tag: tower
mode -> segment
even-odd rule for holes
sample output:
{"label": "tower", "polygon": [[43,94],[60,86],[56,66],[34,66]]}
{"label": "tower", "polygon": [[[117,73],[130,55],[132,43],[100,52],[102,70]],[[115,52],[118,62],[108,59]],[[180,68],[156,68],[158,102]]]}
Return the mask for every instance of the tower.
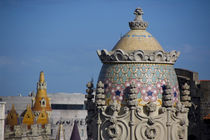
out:
{"label": "tower", "polygon": [[98,50],[97,53],[103,64],[100,72],[96,89],[95,100],[93,100],[94,95],[92,94],[94,90],[91,82],[87,84],[86,107],[88,111],[87,122],[88,139],[105,139],[138,140],[146,140],[150,139],[159,140],[170,140],[187,139],[188,117],[187,119],[188,109],[180,103],[180,98],[177,77],[173,66],[177,59],[180,53],[176,51],[166,52],[163,49],[156,39],[149,33],[145,30],[149,24],[142,19],[143,12],[141,8],[137,8],[134,13],[136,17],[134,21],[128,22],[131,30],[121,38],[110,52],[106,50]]}
{"label": "tower", "polygon": [[38,117],[41,112],[46,111],[48,115],[48,117],[50,117],[52,109],[51,108],[50,98],[47,95],[47,85],[45,81],[44,74],[43,70],[42,72],[41,70],[40,75],[39,82],[37,82],[37,92],[36,96],[33,100],[33,105],[32,109],[36,117]]}

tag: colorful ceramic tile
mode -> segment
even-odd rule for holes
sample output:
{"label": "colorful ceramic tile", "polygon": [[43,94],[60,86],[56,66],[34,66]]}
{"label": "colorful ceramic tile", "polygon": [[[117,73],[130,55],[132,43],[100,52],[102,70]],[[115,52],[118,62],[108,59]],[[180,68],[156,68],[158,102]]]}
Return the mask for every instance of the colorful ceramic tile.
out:
{"label": "colorful ceramic tile", "polygon": [[173,93],[173,100],[175,104],[178,100],[179,94],[179,90],[178,86],[177,77],[173,67],[173,65],[161,64],[104,64],[102,68],[99,77],[98,81],[99,80],[105,83],[105,93],[107,98],[107,103],[113,102],[113,100],[116,100],[122,104],[125,103],[126,92],[126,88],[129,87],[132,82],[135,82],[137,91],[137,94],[139,105],[144,105],[149,102],[153,102],[157,104],[157,105],[161,105],[162,101],[163,86],[167,84],[169,84]]}

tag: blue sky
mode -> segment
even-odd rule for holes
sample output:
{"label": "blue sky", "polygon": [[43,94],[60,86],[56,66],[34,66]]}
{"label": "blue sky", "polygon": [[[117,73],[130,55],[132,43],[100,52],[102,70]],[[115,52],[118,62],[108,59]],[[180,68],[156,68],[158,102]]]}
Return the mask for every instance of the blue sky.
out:
{"label": "blue sky", "polygon": [[111,50],[123,34],[129,31],[128,22],[134,19],[133,13],[136,7],[141,7],[144,11],[144,20],[150,23],[147,30],[155,37],[166,51],[176,50],[181,51],[181,55],[174,66],[198,72],[200,79],[210,79],[210,75],[209,71],[210,65],[210,39],[209,35],[210,29],[210,1],[206,0],[87,0],[0,0],[0,95],[19,95],[17,94],[27,95],[31,91],[36,91],[36,83],[39,78],[39,72],[43,70],[47,81],[49,93],[64,92],[80,92],[85,93],[86,83],[93,77],[96,82],[102,65],[96,53],[96,49],[104,49]]}

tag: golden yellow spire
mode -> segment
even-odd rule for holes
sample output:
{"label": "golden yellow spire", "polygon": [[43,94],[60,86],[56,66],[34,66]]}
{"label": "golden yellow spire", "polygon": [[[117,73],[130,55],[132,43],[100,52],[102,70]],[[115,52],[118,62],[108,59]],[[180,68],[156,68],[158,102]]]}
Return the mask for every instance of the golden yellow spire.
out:
{"label": "golden yellow spire", "polygon": [[45,81],[44,74],[43,70],[42,72],[41,70],[40,75],[39,82],[37,82],[37,93],[35,98],[35,102],[33,107],[32,110],[35,111],[40,111],[44,110],[46,111],[50,111],[52,110],[50,104],[50,99],[48,98],[46,88],[47,90],[47,85]]}
{"label": "golden yellow spire", "polygon": [[12,126],[13,128],[13,126],[18,124],[18,115],[15,109],[14,104],[12,104],[12,108],[9,112],[6,119],[8,125]]}
{"label": "golden yellow spire", "polygon": [[27,124],[29,126],[33,124],[34,124],[34,118],[35,118],[33,113],[31,109],[31,106],[29,105],[27,105],[27,109],[25,114],[24,115],[22,123],[25,124]]}
{"label": "golden yellow spire", "polygon": [[42,70],[40,73],[40,77],[39,82],[44,83],[45,82],[44,73]]}
{"label": "golden yellow spire", "polygon": [[42,110],[39,115],[37,119],[37,124],[39,124],[43,125],[48,124],[48,113],[47,115],[46,111]]}

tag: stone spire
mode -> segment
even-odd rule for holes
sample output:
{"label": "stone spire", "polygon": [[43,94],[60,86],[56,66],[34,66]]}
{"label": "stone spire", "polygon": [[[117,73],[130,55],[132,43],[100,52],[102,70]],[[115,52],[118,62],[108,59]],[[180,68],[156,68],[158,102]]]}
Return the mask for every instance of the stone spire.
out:
{"label": "stone spire", "polygon": [[148,24],[148,23],[143,21],[142,15],[144,14],[142,9],[140,8],[136,8],[134,12],[134,13],[136,16],[134,20],[134,21],[129,22],[130,29],[133,30],[145,30],[147,28]]}
{"label": "stone spire", "polygon": [[71,140],[80,140],[80,137],[78,127],[76,122],[74,122],[74,124],[72,132],[70,139]]}
{"label": "stone spire", "polygon": [[58,133],[56,137],[56,140],[65,140],[65,136],[64,132],[65,134],[64,129],[62,123],[60,123],[59,126]]}
{"label": "stone spire", "polygon": [[49,111],[47,112],[49,116],[49,112],[51,112],[52,108],[51,110],[50,99],[47,95],[47,90],[46,92],[47,86],[47,85],[45,81],[44,74],[43,70],[42,72],[41,70],[40,75],[39,82],[37,82],[37,92],[32,110],[35,111],[39,112],[38,113],[38,115],[36,112],[35,115],[38,116],[39,114],[40,112],[44,110],[45,111]]}

